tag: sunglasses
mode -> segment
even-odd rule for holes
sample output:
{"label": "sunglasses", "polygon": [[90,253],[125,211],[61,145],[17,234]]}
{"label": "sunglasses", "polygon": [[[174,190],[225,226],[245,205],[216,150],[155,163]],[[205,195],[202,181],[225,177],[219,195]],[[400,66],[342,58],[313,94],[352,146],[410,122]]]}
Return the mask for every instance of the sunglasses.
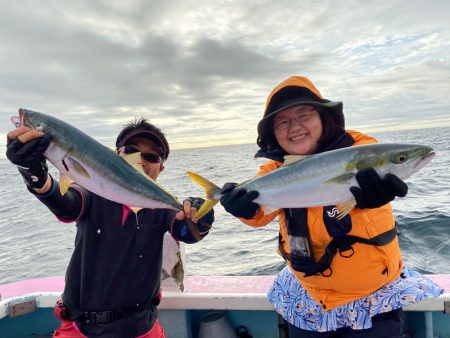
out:
{"label": "sunglasses", "polygon": [[[146,161],[152,163],[163,163],[163,161],[161,157],[159,155],[151,153],[142,153],[141,151],[141,158],[142,158]],[[120,148],[120,151],[126,154],[132,154],[138,152],[139,152],[139,150],[132,146],[124,146]]]}

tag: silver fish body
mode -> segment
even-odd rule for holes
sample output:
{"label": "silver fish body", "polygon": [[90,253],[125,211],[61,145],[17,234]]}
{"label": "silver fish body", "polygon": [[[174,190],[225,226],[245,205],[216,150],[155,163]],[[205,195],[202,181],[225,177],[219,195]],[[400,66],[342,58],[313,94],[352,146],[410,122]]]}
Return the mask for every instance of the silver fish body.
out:
{"label": "silver fish body", "polygon": [[167,208],[181,210],[182,206],[176,197],[172,195],[154,182],[140,173],[114,152],[73,126],[52,116],[24,109],[19,109],[19,116],[11,120],[18,126],[27,126],[48,134],[52,137],[50,144],[45,153],[46,158],[59,170],[60,174],[66,176],[86,189],[109,200],[130,206],[144,208]]}
{"label": "silver fish body", "polygon": [[428,163],[436,155],[429,146],[409,144],[372,144],[345,148],[313,155],[284,166],[264,176],[255,178],[239,186],[247,191],[259,191],[259,196],[254,200],[258,204],[275,208],[296,208],[332,205],[342,203],[353,199],[350,189],[351,186],[359,186],[355,178],[356,171],[373,167],[382,178],[389,173],[393,174],[402,179],[406,179]]}
{"label": "silver fish body", "polygon": [[[251,191],[257,191],[260,195],[253,201],[262,206],[265,213],[281,208],[303,208],[335,205],[340,204],[338,218],[342,218],[346,214],[355,206],[356,202],[350,191],[350,187],[359,186],[355,177],[357,171],[369,168],[374,168],[382,179],[388,173],[396,175],[401,179],[406,179],[427,164],[435,155],[431,147],[413,144],[390,144],[386,143],[355,146],[292,159],[294,156],[288,156],[285,165],[263,176],[257,177],[242,183],[235,187]],[[188,172],[189,176],[205,189],[207,202],[198,212],[196,217],[201,217],[221,199],[221,188],[196,173]]]}

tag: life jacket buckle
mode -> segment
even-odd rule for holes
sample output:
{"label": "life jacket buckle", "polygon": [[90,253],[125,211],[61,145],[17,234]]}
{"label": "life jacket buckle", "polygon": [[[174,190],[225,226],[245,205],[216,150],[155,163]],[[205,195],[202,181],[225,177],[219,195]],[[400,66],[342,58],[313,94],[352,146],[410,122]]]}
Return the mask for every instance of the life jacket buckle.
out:
{"label": "life jacket buckle", "polygon": [[[339,255],[344,258],[349,258],[353,256],[354,254],[354,248],[351,246],[347,247],[339,248]],[[350,251],[351,252],[347,253],[346,252]],[[344,254],[345,252],[347,254]]]}
{"label": "life jacket buckle", "polygon": [[119,319],[123,316],[123,311],[118,310],[120,311],[112,311],[90,312],[85,312],[84,315],[84,319],[87,323],[92,324],[108,324],[113,322]]}
{"label": "life jacket buckle", "polygon": [[[333,274],[333,270],[332,270],[331,266],[329,267],[323,271],[319,273],[321,274],[319,275],[322,275],[324,277],[329,277]],[[328,271],[327,273],[325,272]]]}

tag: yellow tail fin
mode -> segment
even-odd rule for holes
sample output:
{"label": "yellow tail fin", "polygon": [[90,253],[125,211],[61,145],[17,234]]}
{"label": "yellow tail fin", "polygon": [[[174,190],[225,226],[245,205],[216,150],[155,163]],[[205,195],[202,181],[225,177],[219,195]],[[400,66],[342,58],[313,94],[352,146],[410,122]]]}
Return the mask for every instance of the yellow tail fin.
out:
{"label": "yellow tail fin", "polygon": [[206,214],[217,204],[219,200],[218,196],[220,196],[220,188],[213,183],[201,176],[193,172],[187,172],[187,175],[191,177],[192,180],[201,186],[204,190],[206,195],[205,198],[205,202],[200,208],[193,218],[198,219],[202,217]]}

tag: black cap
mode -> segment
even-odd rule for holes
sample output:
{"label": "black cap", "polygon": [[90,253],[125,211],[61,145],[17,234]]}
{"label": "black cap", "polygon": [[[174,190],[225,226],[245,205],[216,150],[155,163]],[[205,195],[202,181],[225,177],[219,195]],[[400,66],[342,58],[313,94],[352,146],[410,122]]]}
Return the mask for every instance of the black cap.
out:
{"label": "black cap", "polygon": [[164,135],[161,130],[157,128],[143,119],[135,124],[131,124],[126,127],[121,131],[116,140],[116,148],[118,149],[123,146],[129,143],[130,140],[138,137],[147,139],[155,144],[160,155],[163,160],[166,160],[168,156],[170,151],[168,143]]}

